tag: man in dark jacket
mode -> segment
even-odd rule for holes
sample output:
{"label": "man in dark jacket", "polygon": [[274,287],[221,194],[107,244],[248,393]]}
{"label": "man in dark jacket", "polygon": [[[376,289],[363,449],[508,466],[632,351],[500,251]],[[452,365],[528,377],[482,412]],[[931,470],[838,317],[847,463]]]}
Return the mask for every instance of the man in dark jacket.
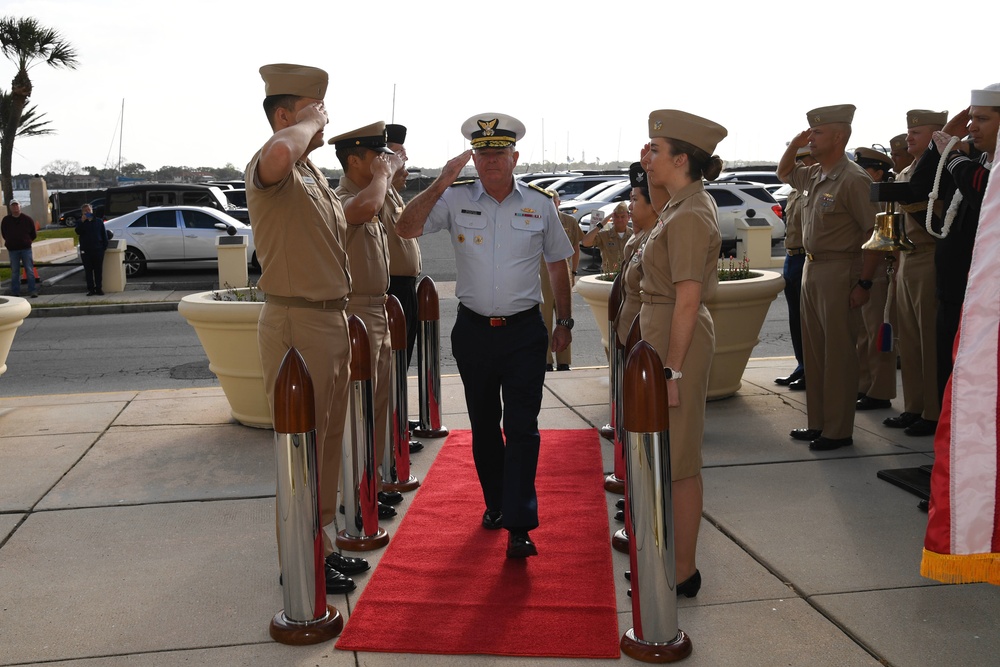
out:
{"label": "man in dark jacket", "polygon": [[79,238],[79,246],[88,290],[87,295],[103,295],[102,286],[103,262],[105,252],[108,246],[108,238],[103,219],[94,216],[91,204],[84,204],[81,210],[82,218],[77,224],[75,230]]}
{"label": "man in dark jacket", "polygon": [[9,213],[0,222],[0,231],[9,255],[11,267],[11,296],[20,296],[20,274],[22,264],[25,269],[27,277],[29,294],[33,298],[37,297],[32,251],[31,247],[36,235],[36,227],[32,218],[22,213],[19,202],[12,199],[9,204]]}

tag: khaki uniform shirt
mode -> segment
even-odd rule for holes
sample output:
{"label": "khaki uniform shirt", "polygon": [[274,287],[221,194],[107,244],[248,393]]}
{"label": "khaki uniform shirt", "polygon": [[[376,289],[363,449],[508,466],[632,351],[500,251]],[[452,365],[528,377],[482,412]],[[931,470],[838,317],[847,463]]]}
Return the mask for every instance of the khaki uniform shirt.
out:
{"label": "khaki uniform shirt", "polygon": [[281,182],[267,188],[259,188],[255,179],[260,154],[258,150],[248,165],[245,173],[248,207],[252,211],[251,222],[258,259],[263,271],[257,285],[268,294],[290,297],[301,297],[313,301],[337,300],[347,297],[351,290],[351,279],[346,249],[347,224],[341,204],[328,185],[325,177],[309,159],[298,160],[289,175]]}
{"label": "khaki uniform shirt", "polygon": [[[352,299],[359,296],[377,297],[385,295],[388,289],[389,277],[389,256],[386,232],[377,215],[372,220],[360,225],[348,224],[347,229],[347,250],[350,262],[353,285]],[[362,189],[346,176],[342,176],[335,192],[344,205],[360,193]]]}
{"label": "khaki uniform shirt", "polygon": [[798,190],[792,190],[786,201],[784,212],[786,225],[784,246],[786,250],[800,249],[803,247],[802,236],[802,211],[804,200],[809,194]]}
{"label": "khaki uniform shirt", "polygon": [[803,214],[802,225],[803,245],[807,252],[818,256],[827,253],[860,255],[862,246],[870,237],[878,210],[877,204],[870,201],[870,185],[872,180],[865,170],[851,161],[844,155],[824,178],[820,164],[809,166],[797,165],[792,172],[789,182],[795,189],[809,193],[802,205]]}
{"label": "khaki uniform shirt", "polygon": [[387,234],[390,269],[390,276],[418,277],[421,271],[421,256],[419,244],[417,239],[406,239],[399,237],[395,230],[396,224],[403,211],[405,205],[401,196],[394,187],[390,186],[387,192],[385,203],[379,216]]}
{"label": "khaki uniform shirt", "polygon": [[594,246],[600,250],[602,258],[602,271],[606,273],[613,272],[620,270],[626,244],[633,234],[627,227],[623,236],[619,236],[618,232],[612,228],[599,231],[594,239]]}

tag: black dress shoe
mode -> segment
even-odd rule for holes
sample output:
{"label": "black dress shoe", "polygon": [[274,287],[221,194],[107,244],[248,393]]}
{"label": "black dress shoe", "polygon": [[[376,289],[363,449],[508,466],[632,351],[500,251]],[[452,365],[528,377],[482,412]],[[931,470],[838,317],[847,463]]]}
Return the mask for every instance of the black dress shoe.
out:
{"label": "black dress shoe", "polygon": [[811,441],[820,437],[823,432],[819,429],[811,429],[808,428],[804,429],[793,429],[789,435],[794,439],[802,441]]}
{"label": "black dress shoe", "polygon": [[624,573],[624,577],[626,581],[631,581],[631,574],[630,570],[626,570]]}
{"label": "black dress shoe", "polygon": [[929,501],[925,499],[921,499],[918,503],[917,507],[919,511],[924,512],[929,512]]}
{"label": "black dress shoe", "polygon": [[534,543],[529,539],[527,531],[509,531],[506,552],[507,558],[525,558],[537,555],[537,549]]}
{"label": "black dress shoe", "polygon": [[397,514],[396,510],[390,505],[386,504],[382,502],[378,502],[378,519],[387,519],[394,518]]}
{"label": "black dress shoe", "polygon": [[545,372],[550,372],[554,371],[554,367],[553,364],[546,364],[545,370],[547,371]]}
{"label": "black dress shoe", "polygon": [[614,516],[615,521],[621,522],[624,523],[624,510],[617,510],[616,514]]}
{"label": "black dress shoe", "polygon": [[920,419],[920,415],[917,413],[904,412],[897,417],[889,417],[883,420],[883,425],[892,428],[904,429]]}
{"label": "black dress shoe", "polygon": [[804,376],[803,375],[803,371],[798,370],[793,372],[787,376],[775,378],[774,383],[781,386],[787,386]]}
{"label": "black dress shoe", "polygon": [[788,386],[789,389],[795,391],[802,391],[806,390],[806,381],[805,377],[803,377],[790,383]]}
{"label": "black dress shoe", "polygon": [[99,290],[96,290],[96,295],[104,296],[104,292],[101,289],[97,289]]}
{"label": "black dress shoe", "polygon": [[864,395],[863,397],[858,399],[856,403],[856,410],[862,411],[869,410],[884,409],[891,408],[891,401],[888,399],[879,399]]}
{"label": "black dress shoe", "polygon": [[502,528],[502,512],[499,510],[486,510],[483,515],[482,524],[484,528],[494,530]]}
{"label": "black dress shoe", "polygon": [[409,443],[409,453],[416,453],[424,449],[424,445],[421,441],[411,440]]}
{"label": "black dress shoe", "polygon": [[616,505],[616,509],[618,509],[623,510],[625,505],[625,499],[623,498],[619,498],[616,502],[615,507]]}
{"label": "black dress shoe", "polygon": [[627,595],[630,599],[632,596],[632,590],[630,587],[627,591]]}
{"label": "black dress shoe", "polygon": [[370,564],[363,558],[347,557],[335,552],[326,557],[326,564],[341,573],[348,576],[361,573],[370,569]]}
{"label": "black dress shoe", "polygon": [[333,594],[348,593],[356,588],[354,581],[328,564],[325,564],[326,594]]}
{"label": "black dress shoe", "polygon": [[92,290],[86,293],[87,296],[91,296],[96,295],[96,291]]}
{"label": "black dress shoe", "polygon": [[809,449],[815,451],[825,451],[834,450],[843,447],[853,445],[853,437],[837,438],[827,438],[821,436],[810,442]]}
{"label": "black dress shoe", "polygon": [[570,371],[571,369],[569,364],[557,364],[556,371]]}
{"label": "black dress shoe", "polygon": [[404,500],[402,493],[394,491],[379,491],[377,497],[379,502],[389,505],[396,505],[402,502]]}
{"label": "black dress shoe", "polygon": [[937,426],[937,421],[926,420],[921,418],[916,421],[906,428],[904,430],[904,434],[908,436],[926,436],[935,434]]}
{"label": "black dress shoe", "polygon": [[702,579],[699,571],[696,569],[695,573],[690,577],[676,586],[676,593],[677,597],[683,596],[689,598],[694,598],[698,593],[702,583]]}

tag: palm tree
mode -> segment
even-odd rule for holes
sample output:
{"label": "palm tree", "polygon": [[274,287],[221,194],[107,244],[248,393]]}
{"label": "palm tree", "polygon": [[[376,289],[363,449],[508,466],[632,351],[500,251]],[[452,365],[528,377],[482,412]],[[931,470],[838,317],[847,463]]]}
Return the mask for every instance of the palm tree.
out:
{"label": "palm tree", "polygon": [[42,26],[33,18],[21,18],[5,17],[0,22],[0,49],[5,57],[16,64],[17,71],[12,81],[9,110],[5,120],[0,148],[0,171],[2,175],[3,202],[9,201],[13,197],[12,162],[14,142],[25,107],[33,89],[28,70],[40,61],[50,66],[74,69],[78,63],[75,49],[56,31]]}
{"label": "palm tree", "polygon": [[[25,107],[21,115],[16,135],[18,137],[27,137],[54,134],[55,130],[49,127],[51,121],[43,119],[46,114],[37,112],[37,106],[33,105]],[[11,108],[11,94],[0,88],[0,145],[2,145]]]}

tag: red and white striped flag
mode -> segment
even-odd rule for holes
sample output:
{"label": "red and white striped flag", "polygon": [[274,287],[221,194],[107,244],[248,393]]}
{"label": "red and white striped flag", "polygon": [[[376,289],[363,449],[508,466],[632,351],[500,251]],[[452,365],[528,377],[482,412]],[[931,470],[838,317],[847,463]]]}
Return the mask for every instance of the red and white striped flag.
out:
{"label": "red and white striped flag", "polygon": [[1000,262],[995,254],[1000,241],[1000,176],[992,173],[983,202],[959,333],[956,339],[954,369],[946,389],[934,444],[935,460],[932,473],[928,523],[921,566],[921,575],[946,583],[986,582],[1000,585],[1000,456],[998,432],[1000,357]]}

